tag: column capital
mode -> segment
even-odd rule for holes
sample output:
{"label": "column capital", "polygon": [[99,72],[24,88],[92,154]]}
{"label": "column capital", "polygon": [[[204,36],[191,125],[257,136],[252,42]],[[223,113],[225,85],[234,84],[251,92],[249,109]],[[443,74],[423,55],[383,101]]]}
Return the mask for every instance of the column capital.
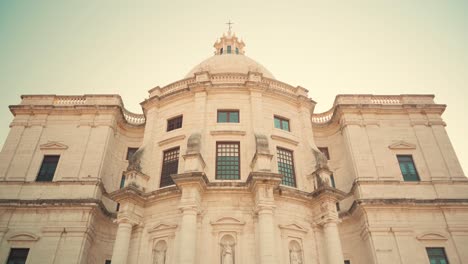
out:
{"label": "column capital", "polygon": [[246,182],[249,186],[251,190],[255,191],[259,189],[257,188],[262,185],[265,186],[269,186],[274,188],[278,187],[282,180],[283,176],[282,174],[269,172],[251,172]]}
{"label": "column capital", "polygon": [[119,225],[124,224],[128,224],[132,226],[137,226],[141,225],[141,221],[140,217],[137,216],[132,214],[124,213],[123,214],[119,214],[116,220],[113,221]]}
{"label": "column capital", "polygon": [[186,173],[176,174],[171,175],[172,178],[174,182],[178,188],[182,189],[187,186],[196,186],[200,191],[204,191],[206,188],[208,182],[209,182],[206,176],[203,172],[190,172]]}

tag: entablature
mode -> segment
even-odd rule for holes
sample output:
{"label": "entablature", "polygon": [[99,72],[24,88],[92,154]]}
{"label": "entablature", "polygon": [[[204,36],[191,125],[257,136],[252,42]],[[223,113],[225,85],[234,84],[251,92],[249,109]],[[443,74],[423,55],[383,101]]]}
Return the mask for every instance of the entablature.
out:
{"label": "entablature", "polygon": [[44,114],[48,115],[53,114],[81,115],[86,114],[104,114],[102,113],[117,114],[120,118],[117,120],[129,126],[142,126],[146,123],[145,115],[133,113],[125,109],[121,97],[118,95],[71,95],[67,96],[57,95],[21,95],[22,100],[19,105],[11,105],[10,110],[15,116],[19,114],[29,115]]}

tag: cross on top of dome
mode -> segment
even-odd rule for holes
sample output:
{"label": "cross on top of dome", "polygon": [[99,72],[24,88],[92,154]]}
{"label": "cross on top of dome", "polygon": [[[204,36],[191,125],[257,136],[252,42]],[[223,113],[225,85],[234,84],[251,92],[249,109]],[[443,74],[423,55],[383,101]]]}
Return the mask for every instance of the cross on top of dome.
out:
{"label": "cross on top of dome", "polygon": [[214,43],[215,53],[215,55],[236,54],[234,55],[244,55],[245,51],[242,49],[245,47],[245,43],[241,40],[239,40],[235,34],[231,31],[233,23],[229,20],[228,24],[227,22],[228,28],[228,32],[223,34],[223,36],[218,40]]}

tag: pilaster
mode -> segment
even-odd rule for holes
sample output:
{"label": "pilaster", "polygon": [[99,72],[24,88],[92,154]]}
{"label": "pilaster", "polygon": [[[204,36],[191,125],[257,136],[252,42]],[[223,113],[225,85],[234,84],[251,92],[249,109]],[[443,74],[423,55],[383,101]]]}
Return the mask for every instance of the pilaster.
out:
{"label": "pilaster", "polygon": [[200,211],[200,205],[203,193],[206,188],[207,179],[204,173],[200,172],[194,172],[190,173],[187,173],[172,175],[173,180],[177,186],[182,192],[181,199],[179,203],[179,208],[181,212],[181,221],[179,235],[180,233],[179,247],[176,251],[178,252],[179,256],[177,263],[182,264],[192,264],[196,263],[196,248],[198,239],[197,236],[197,216]]}
{"label": "pilaster", "polygon": [[247,181],[250,185],[250,188],[254,196],[255,205],[254,209],[258,216],[259,240],[259,250],[260,264],[269,264],[278,263],[275,251],[275,237],[274,214],[275,204],[273,190],[278,187],[281,182],[283,175],[275,173],[261,172],[251,172]]}

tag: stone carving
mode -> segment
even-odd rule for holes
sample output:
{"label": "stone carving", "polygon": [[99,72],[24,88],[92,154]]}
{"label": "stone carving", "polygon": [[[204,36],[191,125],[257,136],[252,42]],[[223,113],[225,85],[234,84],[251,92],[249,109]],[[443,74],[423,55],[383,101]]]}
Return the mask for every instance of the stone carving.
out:
{"label": "stone carving", "polygon": [[313,153],[315,158],[316,164],[316,169],[328,169],[328,161],[326,156],[320,151],[316,149],[312,148]]}
{"label": "stone carving", "polygon": [[200,153],[201,147],[201,134],[199,133],[192,133],[188,139],[187,144],[187,149],[186,153],[189,154],[196,154]]}
{"label": "stone carving", "polygon": [[165,264],[166,262],[166,257],[167,245],[165,241],[159,241],[154,248],[153,253],[154,251],[153,264]]}
{"label": "stone carving", "polygon": [[221,240],[220,247],[221,245],[221,264],[234,264],[235,262],[235,252],[234,248],[235,244],[234,239],[231,235],[225,235]]}
{"label": "stone carving", "polygon": [[320,151],[316,149],[312,148],[313,153],[315,158],[316,164],[315,168],[316,170],[314,174],[316,179],[317,188],[324,187],[329,187],[331,186],[330,181],[330,177],[331,173],[328,166],[328,160],[326,156]]}
{"label": "stone carving", "polygon": [[301,247],[297,241],[291,241],[289,245],[289,252],[290,264],[302,264],[303,262],[302,255],[302,251]]}
{"label": "stone carving", "polygon": [[227,242],[224,244],[222,244],[222,263],[220,264],[234,264],[234,255],[233,244]]}
{"label": "stone carving", "polygon": [[154,264],[165,264],[166,251],[165,250],[161,251],[155,250],[155,253]]}
{"label": "stone carving", "polygon": [[256,153],[259,154],[270,154],[269,147],[268,137],[262,134],[255,134],[256,146]]}
{"label": "stone carving", "polygon": [[130,157],[129,158],[129,164],[127,168],[127,171],[134,171],[141,172],[141,158],[144,151],[144,148],[140,148]]}

